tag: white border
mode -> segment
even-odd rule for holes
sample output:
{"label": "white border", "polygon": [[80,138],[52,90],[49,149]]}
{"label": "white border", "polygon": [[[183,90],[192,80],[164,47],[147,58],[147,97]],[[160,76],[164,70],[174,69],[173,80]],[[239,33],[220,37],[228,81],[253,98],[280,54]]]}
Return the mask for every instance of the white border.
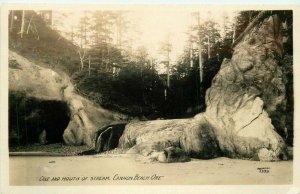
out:
{"label": "white border", "polygon": [[[160,193],[170,193],[174,194],[181,193],[187,194],[194,193],[242,193],[246,194],[270,193],[275,194],[280,193],[289,193],[293,194],[300,193],[300,182],[299,171],[300,173],[300,155],[299,151],[300,144],[299,140],[300,118],[299,110],[300,103],[296,100],[300,94],[300,87],[299,82],[300,78],[298,77],[300,57],[298,53],[300,53],[300,41],[299,37],[300,33],[299,21],[300,15],[300,5],[268,5],[264,4],[256,5],[245,5],[236,7],[231,5],[222,5],[222,8],[235,9],[293,9],[294,29],[294,87],[295,105],[294,128],[294,134],[295,138],[294,143],[294,154],[293,185],[269,185],[265,186],[249,185],[241,185],[219,186],[212,185],[196,186],[177,185],[153,186],[149,185],[145,186],[48,186],[44,187],[40,186],[9,186],[9,177],[8,168],[9,164],[8,155],[8,100],[8,38],[7,21],[8,9],[54,9],[61,8],[65,10],[70,9],[82,9],[83,5],[78,6],[74,5],[63,6],[62,4],[41,4],[37,5],[29,4],[24,5],[16,4],[2,4],[1,9],[1,47],[0,82],[1,80],[0,106],[1,110],[0,115],[0,134],[1,150],[0,154],[1,192],[6,194],[15,193],[73,193]],[[153,6],[158,6],[154,9],[162,9],[169,8],[181,10],[194,10],[195,6],[199,6],[199,10],[211,7],[211,5],[192,5],[188,4],[180,5],[170,4],[168,5],[149,5],[145,8],[153,9]],[[104,9],[137,9],[144,5],[130,5],[131,1],[129,4],[115,5],[100,5]],[[100,8],[94,5],[85,5],[84,8],[90,10]],[[159,3],[170,3],[168,0]],[[272,0],[273,3],[278,1]],[[78,2],[83,4],[83,1]],[[114,1],[109,3],[116,3]],[[284,1],[286,3],[291,1]]]}

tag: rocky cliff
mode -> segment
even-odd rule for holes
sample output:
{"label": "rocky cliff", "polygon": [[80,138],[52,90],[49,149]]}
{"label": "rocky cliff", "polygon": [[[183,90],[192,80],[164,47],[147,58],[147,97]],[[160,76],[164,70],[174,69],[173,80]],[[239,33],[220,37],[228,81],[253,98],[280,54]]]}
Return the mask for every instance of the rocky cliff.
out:
{"label": "rocky cliff", "polygon": [[34,64],[25,58],[12,51],[9,54],[9,84],[10,106],[10,135],[11,139],[15,138],[22,143],[32,143],[37,142],[40,138],[40,143],[46,140],[49,142],[54,141],[63,141],[70,145],[79,145],[86,144],[92,146],[95,132],[100,128],[117,121],[126,119],[126,116],[118,113],[106,110],[81,96],[76,93],[73,85],[68,77],[62,73],[58,73],[52,70]]}
{"label": "rocky cliff", "polygon": [[[157,159],[170,157],[166,149],[168,147],[176,147],[181,149],[187,155],[200,158],[210,158],[216,156],[226,156],[234,158],[246,158],[257,159],[267,161],[274,161],[286,158],[286,146],[282,138],[277,133],[269,115],[277,111],[278,107],[284,107],[285,101],[285,89],[282,79],[282,73],[279,62],[282,52],[282,37],[280,31],[281,23],[276,15],[266,17],[263,11],[254,22],[248,27],[243,35],[235,45],[232,60],[226,59],[222,63],[221,68],[213,80],[212,85],[206,92],[206,103],[207,107],[206,111],[190,119],[161,121],[155,121],[131,123],[126,126],[124,133],[119,142],[119,146],[125,148],[131,148],[130,152],[140,153],[150,156],[156,153]],[[278,117],[284,117],[284,110]]]}
{"label": "rocky cliff", "polygon": [[206,92],[206,101],[207,107],[205,116],[214,127],[221,150],[231,155],[251,156],[258,151],[259,158],[266,157],[272,160],[282,156],[281,155],[285,145],[283,140],[276,132],[269,115],[276,111],[278,107],[285,103],[285,87],[282,81],[282,72],[278,62],[282,54],[282,38],[280,32],[281,23],[276,15],[265,19],[250,30],[246,34],[235,47],[232,59],[224,61],[218,74],[214,77],[212,85]]}

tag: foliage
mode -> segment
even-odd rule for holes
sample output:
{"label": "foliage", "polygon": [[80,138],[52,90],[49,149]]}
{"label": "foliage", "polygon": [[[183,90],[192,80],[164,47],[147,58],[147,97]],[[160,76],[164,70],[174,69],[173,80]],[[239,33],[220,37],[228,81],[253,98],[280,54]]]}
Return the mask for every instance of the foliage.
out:
{"label": "foliage", "polygon": [[[169,117],[186,117],[194,115],[205,110],[205,92],[211,85],[211,81],[218,71],[224,57],[231,57],[231,50],[233,30],[232,25],[226,23],[227,21],[225,17],[224,22],[227,25],[222,36],[219,25],[214,20],[208,20],[199,26],[199,23],[190,27],[188,33],[190,36],[180,60],[173,66],[171,80],[170,94],[165,107],[165,114]],[[199,39],[201,39],[202,50],[201,51],[203,70],[203,82],[200,84],[199,61]],[[198,15],[194,13],[196,21],[198,19]]]}
{"label": "foliage", "polygon": [[144,66],[139,66],[132,63],[121,69],[117,76],[108,72],[96,71],[92,71],[90,76],[86,76],[87,72],[83,71],[78,72],[72,77],[77,84],[76,87],[88,97],[102,105],[103,107],[113,109],[134,116],[139,116],[143,115],[148,116],[153,115],[162,106],[163,100],[163,94],[161,89],[163,86],[162,81],[154,69],[150,69]]}
{"label": "foliage", "polygon": [[294,77],[293,72],[293,56],[286,54],[282,59],[280,62],[283,72],[283,81],[285,85],[286,93],[286,105],[285,110],[287,114],[286,113],[286,118],[284,123],[286,123],[287,134],[288,136],[286,140],[289,145],[293,145],[293,141],[294,113],[294,96],[293,85],[294,87],[293,81]]}
{"label": "foliage", "polygon": [[[50,68],[55,68],[63,71],[67,73],[71,74],[77,70],[79,66],[78,55],[76,51],[76,46],[71,43],[60,35],[57,31],[51,29],[41,17],[40,15],[33,11],[25,11],[25,30],[23,38],[20,37],[20,33],[21,17],[22,11],[16,11],[15,9],[14,13],[15,19],[13,23],[13,27],[9,34],[9,48],[34,61],[40,64]],[[10,19],[12,12],[10,12]],[[8,21],[11,23],[11,20]]]}
{"label": "foliage", "polygon": [[252,11],[240,11],[237,15],[235,19],[235,24],[234,35],[235,33],[234,39],[237,39],[242,32],[244,32],[244,31],[249,24],[255,17],[255,16],[259,14],[260,11],[250,10]]}

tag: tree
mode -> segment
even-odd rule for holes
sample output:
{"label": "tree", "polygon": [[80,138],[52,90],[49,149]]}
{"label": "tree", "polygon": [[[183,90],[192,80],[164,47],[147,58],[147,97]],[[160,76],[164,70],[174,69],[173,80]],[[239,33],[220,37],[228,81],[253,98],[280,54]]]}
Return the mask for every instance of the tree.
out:
{"label": "tree", "polygon": [[161,51],[164,56],[164,60],[162,61],[165,65],[166,67],[167,83],[167,87],[170,87],[170,53],[172,50],[172,46],[170,42],[169,36],[168,36],[165,41],[161,43]]}
{"label": "tree", "polygon": [[233,37],[235,41],[239,36],[246,28],[253,19],[260,11],[240,11],[235,18],[235,30],[234,32],[235,36]]}
{"label": "tree", "polygon": [[197,97],[198,101],[197,104],[201,107],[204,102],[204,97],[206,88],[206,84],[207,80],[205,80],[206,76],[206,65],[212,65],[206,62],[209,61],[214,61],[215,59],[219,59],[219,51],[222,39],[221,38],[219,25],[213,19],[209,19],[204,22],[200,20],[200,12],[195,12],[191,15],[195,18],[195,24],[190,27],[188,34],[190,35],[189,40],[189,45],[188,45],[190,52],[190,63],[199,64],[198,69],[193,70],[200,74],[194,78],[198,82],[195,86],[195,91],[197,91]]}
{"label": "tree", "polygon": [[218,60],[225,58],[231,58],[232,54],[232,45],[233,41],[235,24],[234,25],[233,21],[230,21],[228,15],[225,13],[224,12],[223,19],[223,32],[221,36],[221,40],[219,49],[217,54]]}
{"label": "tree", "polygon": [[[200,18],[200,12],[196,12],[192,13],[192,15],[195,19],[195,24],[190,27],[190,31],[188,32],[190,35],[190,45],[198,45],[198,54],[199,73],[200,83],[202,83],[204,75],[203,74],[203,65],[204,61],[208,59],[217,57],[219,55],[218,50],[220,46],[221,38],[219,26],[214,20],[210,19],[206,21],[202,22]],[[202,55],[205,54],[204,56]]]}
{"label": "tree", "polygon": [[[211,81],[214,76],[220,67],[221,61],[226,51],[224,51],[222,46],[225,39],[221,35],[220,26],[212,19],[205,21],[201,20],[199,11],[192,14],[195,19],[195,24],[190,27],[187,33],[189,37],[188,41],[186,42],[184,50],[177,63],[173,65],[170,76],[172,83],[166,105],[166,114],[168,113],[170,117],[182,117],[183,115],[187,115],[191,116],[205,109],[205,102],[204,95],[207,88],[210,87]],[[226,38],[230,36],[230,26],[228,26],[228,30],[225,30]],[[172,107],[177,107],[176,109]]]}
{"label": "tree", "polygon": [[220,29],[219,31],[219,26],[216,22],[209,20],[210,21],[205,21],[200,27],[200,36],[202,37],[201,42],[202,45],[204,45],[204,51],[207,55],[208,60],[209,59],[217,56],[217,49],[216,49],[221,40]]}
{"label": "tree", "polygon": [[[115,13],[110,11],[96,11],[93,15],[93,20],[91,25],[91,29],[93,33],[92,36],[93,40],[92,49],[98,52],[99,57],[98,59],[100,67],[98,68],[105,69],[106,71],[110,70],[108,66],[110,62],[111,54],[111,44],[113,37],[113,32],[112,25],[114,21],[115,17]],[[94,57],[95,61],[96,57]]]}
{"label": "tree", "polygon": [[64,23],[64,20],[68,18],[71,14],[67,12],[59,11],[52,11],[52,15],[51,28],[61,34],[65,33],[65,29],[64,28],[66,27]]}
{"label": "tree", "polygon": [[88,41],[87,32],[89,24],[89,19],[86,12],[84,12],[84,16],[80,18],[78,29],[75,35],[79,40],[79,45],[78,52],[80,60],[81,66],[81,70],[83,70],[85,61],[88,61],[89,74],[90,76],[90,68],[91,66],[90,61],[90,57],[91,56],[87,55],[87,47]]}

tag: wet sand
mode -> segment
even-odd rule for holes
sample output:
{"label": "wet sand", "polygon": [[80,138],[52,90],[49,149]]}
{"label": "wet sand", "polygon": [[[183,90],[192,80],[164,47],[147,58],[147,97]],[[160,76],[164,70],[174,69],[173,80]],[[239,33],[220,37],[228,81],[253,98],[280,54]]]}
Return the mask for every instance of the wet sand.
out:
{"label": "wet sand", "polygon": [[139,156],[126,154],[104,154],[106,155],[83,156],[69,156],[65,157],[49,156],[9,156],[10,185],[108,185],[115,184],[128,185],[137,184],[139,185],[156,184],[160,185],[165,184],[181,184],[185,185],[190,184],[194,185],[211,184],[221,185],[244,184],[267,185],[278,184],[292,184],[292,177],[293,161],[268,162],[264,162],[222,158],[207,160],[192,159],[192,161],[184,163],[164,163],[150,162]]}

